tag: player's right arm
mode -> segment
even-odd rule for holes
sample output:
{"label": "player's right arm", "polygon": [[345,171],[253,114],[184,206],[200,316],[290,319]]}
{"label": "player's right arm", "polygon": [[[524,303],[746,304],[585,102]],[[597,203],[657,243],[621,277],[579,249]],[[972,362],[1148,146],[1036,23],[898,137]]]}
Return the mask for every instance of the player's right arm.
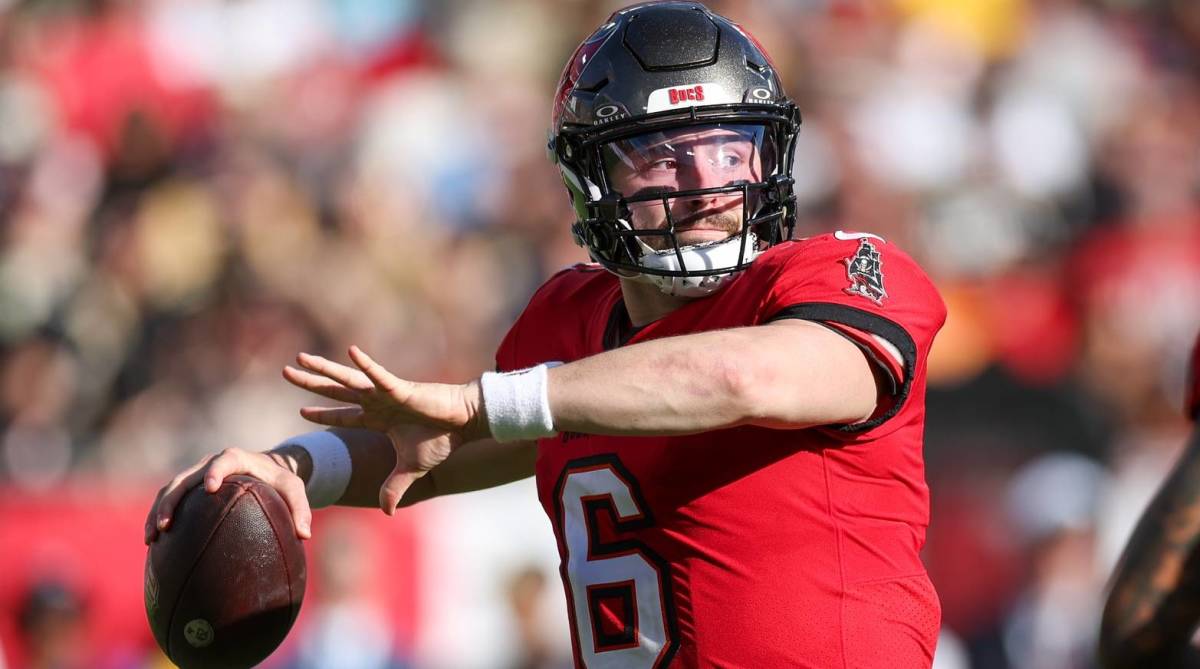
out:
{"label": "player's right arm", "polygon": [[[174,478],[160,490],[146,520],[144,541],[151,543],[160,532],[169,530],[172,514],[185,492],[202,483],[209,492],[215,492],[227,476],[246,474],[263,480],[279,492],[290,508],[298,536],[308,539],[311,535],[311,510],[305,490],[314,466],[308,450],[286,442],[268,452],[253,452],[233,447],[206,457]],[[485,489],[533,476],[537,445],[533,442],[495,443],[489,439],[460,446],[441,464],[417,478],[400,499],[398,506],[408,506],[433,497]],[[370,507],[380,505],[381,489],[396,463],[396,450],[384,434],[369,430],[334,428],[337,434],[347,446],[352,468],[347,488],[335,504],[343,506]]]}

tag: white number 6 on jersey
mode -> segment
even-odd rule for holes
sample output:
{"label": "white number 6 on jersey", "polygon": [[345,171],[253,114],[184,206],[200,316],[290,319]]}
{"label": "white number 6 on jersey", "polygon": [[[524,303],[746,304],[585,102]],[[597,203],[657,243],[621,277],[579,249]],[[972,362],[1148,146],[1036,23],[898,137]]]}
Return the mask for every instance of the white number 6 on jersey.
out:
{"label": "white number 6 on jersey", "polygon": [[605,455],[572,461],[566,465],[555,490],[564,576],[569,585],[569,606],[573,624],[573,640],[581,664],[589,669],[637,669],[667,666],[678,645],[674,618],[669,608],[670,580],[668,563],[639,541],[600,537],[601,514],[608,514],[618,534],[652,525],[650,515],[633,479],[615,456]]}

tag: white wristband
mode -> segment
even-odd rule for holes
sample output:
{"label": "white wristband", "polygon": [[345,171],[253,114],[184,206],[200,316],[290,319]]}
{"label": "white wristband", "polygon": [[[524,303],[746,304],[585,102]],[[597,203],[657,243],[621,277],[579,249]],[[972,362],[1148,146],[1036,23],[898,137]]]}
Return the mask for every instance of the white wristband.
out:
{"label": "white wristband", "polygon": [[488,372],[483,374],[480,380],[487,418],[493,438],[502,443],[523,440],[531,440],[556,434],[549,405],[547,385],[547,369],[563,363],[551,362],[526,369],[507,373]]}
{"label": "white wristband", "polygon": [[312,473],[306,484],[306,494],[311,508],[320,508],[333,505],[342,497],[350,481],[352,466],[348,445],[336,433],[328,431],[315,431],[286,439],[281,445],[292,445],[301,447],[309,453],[312,463]]}

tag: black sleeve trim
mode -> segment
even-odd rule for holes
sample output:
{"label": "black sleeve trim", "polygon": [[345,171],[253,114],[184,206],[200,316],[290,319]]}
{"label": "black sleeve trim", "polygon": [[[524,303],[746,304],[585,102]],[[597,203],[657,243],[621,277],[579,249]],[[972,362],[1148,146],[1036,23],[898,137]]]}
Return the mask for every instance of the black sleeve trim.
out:
{"label": "black sleeve trim", "polygon": [[904,377],[891,407],[884,413],[861,423],[838,426],[833,429],[850,434],[867,431],[881,425],[900,411],[910,393],[916,365],[917,349],[914,340],[902,326],[879,315],[853,307],[832,303],[800,303],[783,308],[767,319],[766,322],[793,319],[835,323],[879,335],[898,348],[902,357]]}

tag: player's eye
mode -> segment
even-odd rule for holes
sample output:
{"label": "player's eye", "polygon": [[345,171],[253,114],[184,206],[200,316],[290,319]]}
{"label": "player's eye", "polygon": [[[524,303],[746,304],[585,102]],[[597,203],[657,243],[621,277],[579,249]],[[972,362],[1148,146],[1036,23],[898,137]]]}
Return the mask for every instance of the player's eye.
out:
{"label": "player's eye", "polygon": [[740,167],[745,164],[746,160],[744,156],[734,151],[722,150],[715,158],[712,162],[714,166],[723,169],[735,169]]}
{"label": "player's eye", "polygon": [[676,159],[672,158],[663,158],[651,162],[646,166],[645,171],[654,172],[675,171],[678,167],[678,163]]}

